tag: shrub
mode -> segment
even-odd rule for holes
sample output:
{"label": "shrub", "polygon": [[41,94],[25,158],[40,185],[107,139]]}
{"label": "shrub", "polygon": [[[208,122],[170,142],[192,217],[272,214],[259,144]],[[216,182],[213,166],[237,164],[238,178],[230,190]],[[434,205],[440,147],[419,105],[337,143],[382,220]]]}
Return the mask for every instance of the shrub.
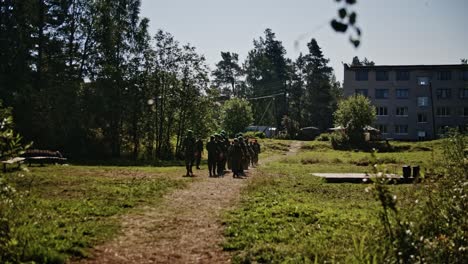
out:
{"label": "shrub", "polygon": [[359,144],[364,142],[363,130],[366,126],[370,126],[374,123],[376,114],[375,109],[368,98],[362,95],[356,95],[340,102],[338,108],[334,114],[335,121],[335,125],[344,127],[347,136],[349,141],[354,144]]}
{"label": "shrub", "polygon": [[262,139],[266,138],[266,136],[264,132],[256,131],[250,131],[243,133],[244,137],[249,138],[258,138]]}
{"label": "shrub", "polygon": [[381,207],[380,216],[383,233],[381,244],[388,246],[388,250],[385,254],[388,263],[464,263],[468,257],[468,237],[465,232],[468,228],[468,196],[467,192],[468,184],[468,158],[465,152],[467,145],[468,137],[452,131],[451,136],[445,140],[444,149],[444,172],[439,179],[433,178],[425,181],[423,185],[414,185],[411,193],[417,193],[416,199],[407,208],[398,206],[396,196],[390,192],[389,186],[379,180],[374,185],[376,197],[380,201]]}
{"label": "shrub", "polygon": [[323,133],[319,135],[316,139],[318,141],[330,141],[330,134],[327,133]]}
{"label": "shrub", "polygon": [[349,149],[351,148],[350,141],[349,137],[344,133],[342,132],[335,132],[331,134],[331,144],[334,150],[335,149],[339,149],[344,150]]}

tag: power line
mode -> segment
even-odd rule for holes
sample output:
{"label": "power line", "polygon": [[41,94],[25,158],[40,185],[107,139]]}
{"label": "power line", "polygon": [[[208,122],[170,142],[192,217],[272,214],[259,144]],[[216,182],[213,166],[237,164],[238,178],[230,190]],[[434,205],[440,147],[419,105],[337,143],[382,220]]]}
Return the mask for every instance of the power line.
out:
{"label": "power line", "polygon": [[269,98],[273,98],[279,96],[284,95],[284,93],[276,93],[278,94],[274,94],[265,96],[250,98],[247,98],[247,100],[257,100]]}

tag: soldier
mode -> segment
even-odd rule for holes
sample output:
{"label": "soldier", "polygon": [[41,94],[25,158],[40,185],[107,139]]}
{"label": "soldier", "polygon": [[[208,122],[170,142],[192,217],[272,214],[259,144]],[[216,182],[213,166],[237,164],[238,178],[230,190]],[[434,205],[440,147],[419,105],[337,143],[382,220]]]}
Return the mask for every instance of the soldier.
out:
{"label": "soldier", "polygon": [[185,163],[186,167],[186,176],[193,176],[192,168],[194,162],[196,149],[195,148],[195,140],[193,136],[193,131],[188,129],[186,138],[184,139],[182,147],[183,147]]}
{"label": "soldier", "polygon": [[248,151],[245,144],[244,140],[245,139],[241,136],[238,137],[239,144],[242,150],[242,154],[241,163],[239,174],[242,176],[245,176],[244,170],[247,170],[248,168],[248,164],[249,156]]}
{"label": "soldier", "polygon": [[255,152],[253,146],[253,141],[249,141],[247,144],[247,148],[249,152],[249,158],[250,156],[249,162],[249,166],[255,167],[254,166],[254,162]]}
{"label": "soldier", "polygon": [[255,154],[254,155],[254,160],[253,158],[254,164],[257,166],[258,165],[259,155],[261,151],[260,145],[257,141],[256,139],[255,139],[252,144],[253,145],[253,149]]}
{"label": "soldier", "polygon": [[216,139],[216,145],[218,150],[216,162],[217,172],[217,176],[221,177],[224,176],[223,160],[225,159],[225,153],[224,146],[225,146],[220,134],[217,134],[215,135]]}
{"label": "soldier", "polygon": [[242,164],[243,150],[239,143],[239,139],[235,138],[233,144],[231,145],[229,150],[232,170],[234,179],[241,176],[242,167]]}
{"label": "soldier", "polygon": [[200,164],[203,151],[203,143],[202,139],[199,138],[196,142],[196,148],[195,146],[196,153],[195,153],[196,163],[196,167],[199,171],[200,169]]}
{"label": "soldier", "polygon": [[217,145],[214,134],[213,136],[210,137],[210,140],[211,141],[207,142],[206,147],[208,154],[208,163],[209,175],[210,177],[214,177],[217,173],[216,172],[216,162],[218,154],[218,149]]}
{"label": "soldier", "polygon": [[223,158],[221,162],[222,162],[223,174],[226,169],[227,158],[228,154],[228,150],[230,143],[229,145],[229,140],[226,135],[226,133],[223,129],[220,134],[222,143]]}

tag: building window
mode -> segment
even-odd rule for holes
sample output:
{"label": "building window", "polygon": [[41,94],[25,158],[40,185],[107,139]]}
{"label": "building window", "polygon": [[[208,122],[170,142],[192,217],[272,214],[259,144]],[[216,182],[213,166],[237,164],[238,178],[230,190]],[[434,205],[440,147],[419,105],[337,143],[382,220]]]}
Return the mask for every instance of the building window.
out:
{"label": "building window", "polygon": [[359,94],[367,97],[368,95],[368,90],[366,89],[355,89],[355,94],[357,95]]}
{"label": "building window", "polygon": [[396,80],[399,81],[406,81],[410,79],[410,75],[409,71],[401,70],[400,70],[396,72]]}
{"label": "building window", "polygon": [[426,138],[426,131],[418,131],[418,140],[425,140]]}
{"label": "building window", "polygon": [[396,89],[396,98],[400,99],[404,99],[409,97],[409,90],[407,89]]}
{"label": "building window", "polygon": [[417,98],[418,104],[418,106],[423,107],[428,106],[429,104],[429,97],[419,97]]}
{"label": "building window", "polygon": [[462,99],[468,99],[468,88],[463,88],[459,90],[459,97]]}
{"label": "building window", "polygon": [[452,79],[451,72],[452,71],[440,71],[437,73],[438,79],[439,80],[445,81],[450,80]]}
{"label": "building window", "polygon": [[359,70],[355,72],[355,77],[356,81],[367,81],[368,79],[368,70]]}
{"label": "building window", "polygon": [[423,86],[425,86],[429,85],[429,77],[418,77],[418,85]]}
{"label": "building window", "polygon": [[440,99],[446,99],[451,98],[451,90],[449,89],[437,89],[437,98]]}
{"label": "building window", "polygon": [[387,116],[388,114],[388,112],[387,107],[376,107],[376,115],[379,116]]}
{"label": "building window", "polygon": [[389,90],[387,89],[376,89],[375,92],[375,98],[378,99],[387,99],[389,96]]}
{"label": "building window", "polygon": [[379,124],[378,126],[377,124],[377,128],[382,134],[386,134],[388,133],[387,129],[387,125],[385,125]]}
{"label": "building window", "polygon": [[427,123],[427,114],[425,113],[419,113],[418,116],[418,123]]}
{"label": "building window", "polygon": [[466,81],[468,81],[468,71],[461,71],[460,74],[460,79]]}
{"label": "building window", "polygon": [[440,117],[445,117],[450,116],[450,108],[448,107],[437,107],[436,111],[436,115]]}
{"label": "building window", "polygon": [[396,116],[408,116],[408,107],[397,107],[396,110]]}
{"label": "building window", "polygon": [[376,80],[379,81],[387,81],[389,79],[388,76],[388,71],[376,71]]}
{"label": "building window", "polygon": [[408,134],[408,125],[395,125],[395,133],[398,134]]}

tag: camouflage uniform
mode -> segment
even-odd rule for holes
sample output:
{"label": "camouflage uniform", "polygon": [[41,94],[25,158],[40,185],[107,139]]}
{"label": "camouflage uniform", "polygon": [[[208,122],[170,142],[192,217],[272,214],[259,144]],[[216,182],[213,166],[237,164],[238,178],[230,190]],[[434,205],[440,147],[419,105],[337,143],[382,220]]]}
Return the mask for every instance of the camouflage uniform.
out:
{"label": "camouflage uniform", "polygon": [[196,142],[196,148],[195,146],[196,151],[195,155],[196,161],[196,168],[199,169],[200,169],[200,164],[203,151],[203,143],[202,139],[198,139]]}
{"label": "camouflage uniform", "polygon": [[208,154],[208,166],[210,178],[216,175],[216,164],[217,158],[219,154],[218,152],[219,152],[217,144],[215,138],[215,136],[211,136],[209,142],[207,142],[206,147]]}
{"label": "camouflage uniform", "polygon": [[232,169],[234,178],[239,177],[241,176],[242,170],[242,159],[244,155],[243,149],[239,142],[240,141],[236,138],[233,143],[230,147],[229,149],[231,164]]}
{"label": "camouflage uniform", "polygon": [[256,141],[258,140],[254,140],[252,144],[254,152],[254,156],[253,163],[256,165],[258,165],[259,155],[261,151],[261,149],[260,144]]}
{"label": "camouflage uniform", "polygon": [[195,144],[195,140],[193,137],[193,131],[189,130],[186,137],[183,142],[184,158],[185,162],[186,170],[187,171],[186,176],[193,176],[192,168],[194,163],[195,157],[196,148]]}

